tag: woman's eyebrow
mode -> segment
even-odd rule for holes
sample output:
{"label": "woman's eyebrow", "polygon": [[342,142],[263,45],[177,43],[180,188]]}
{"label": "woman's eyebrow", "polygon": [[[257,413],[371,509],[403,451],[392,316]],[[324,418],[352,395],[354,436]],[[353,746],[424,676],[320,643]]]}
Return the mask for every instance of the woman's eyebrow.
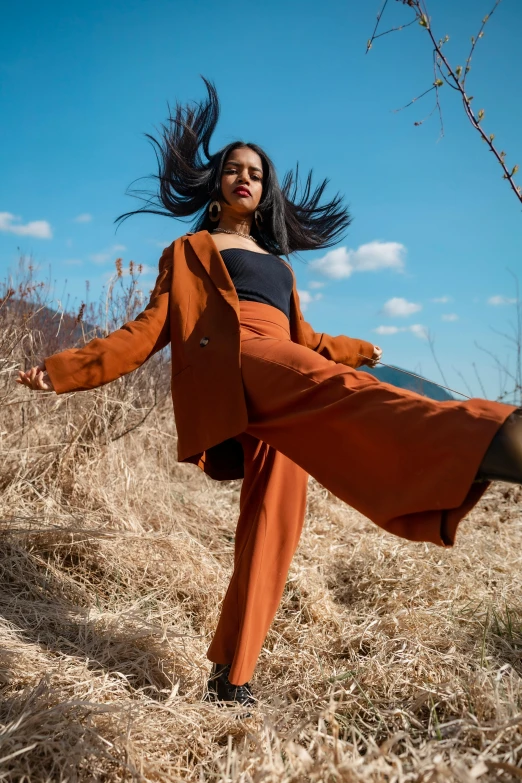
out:
{"label": "woman's eyebrow", "polygon": [[[226,165],[234,165],[239,166],[241,165],[238,161],[230,160],[228,161],[227,161]],[[263,173],[261,168],[254,166],[249,166],[250,169],[253,170]]]}

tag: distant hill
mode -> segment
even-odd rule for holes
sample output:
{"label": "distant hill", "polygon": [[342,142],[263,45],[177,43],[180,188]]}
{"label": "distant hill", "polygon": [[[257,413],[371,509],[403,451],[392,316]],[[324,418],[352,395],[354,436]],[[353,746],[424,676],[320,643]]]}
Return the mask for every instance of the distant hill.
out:
{"label": "distant hill", "polygon": [[13,297],[7,300],[2,307],[2,324],[3,328],[13,325],[23,325],[35,335],[35,349],[37,354],[48,356],[54,353],[68,348],[80,346],[94,337],[103,335],[103,331],[92,323],[86,321],[83,316],[81,323],[78,316],[71,313],[60,311],[39,303]]}
{"label": "distant hill", "polygon": [[451,394],[441,387],[429,380],[417,378],[394,369],[387,367],[378,367],[374,368],[362,367],[358,369],[368,372],[383,382],[391,384],[400,388],[407,389],[435,400],[442,401],[455,399]]}

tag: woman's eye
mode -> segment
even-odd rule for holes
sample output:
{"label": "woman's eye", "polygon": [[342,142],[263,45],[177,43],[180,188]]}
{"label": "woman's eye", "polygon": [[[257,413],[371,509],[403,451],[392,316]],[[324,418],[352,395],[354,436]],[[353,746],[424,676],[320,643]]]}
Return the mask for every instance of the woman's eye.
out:
{"label": "woman's eye", "polygon": [[[237,174],[237,170],[234,168],[225,168],[227,169],[223,169],[223,174]],[[255,181],[261,182],[262,181],[262,177],[258,175],[251,175],[251,179]]]}

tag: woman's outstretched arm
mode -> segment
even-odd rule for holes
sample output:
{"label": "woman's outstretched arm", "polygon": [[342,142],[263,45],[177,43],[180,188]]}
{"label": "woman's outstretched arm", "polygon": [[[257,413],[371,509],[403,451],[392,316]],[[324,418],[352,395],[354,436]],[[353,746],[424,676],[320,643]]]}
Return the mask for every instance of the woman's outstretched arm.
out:
{"label": "woman's outstretched arm", "polygon": [[92,389],[110,382],[138,368],[152,355],[166,346],[170,339],[169,305],[173,255],[173,245],[164,251],[159,263],[159,273],[147,307],[135,320],[127,323],[104,338],[95,338],[82,348],[66,350],[47,358],[44,362],[25,373],[20,371],[17,382],[36,390],[53,390],[59,393]]}

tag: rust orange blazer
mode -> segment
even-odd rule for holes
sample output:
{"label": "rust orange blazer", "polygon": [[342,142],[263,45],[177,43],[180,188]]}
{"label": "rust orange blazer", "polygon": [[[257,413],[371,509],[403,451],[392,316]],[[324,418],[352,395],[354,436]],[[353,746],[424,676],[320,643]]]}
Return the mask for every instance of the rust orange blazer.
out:
{"label": "rust orange blazer", "polygon": [[[170,342],[172,355],[172,393],[178,438],[178,460],[195,463],[214,479],[240,478],[243,474],[243,457],[241,447],[233,438],[247,429],[248,418],[241,374],[239,304],[235,289],[219,251],[208,231],[201,231],[180,237],[163,251],[159,264],[159,274],[148,305],[138,317],[104,338],[93,339],[83,348],[66,350],[45,359],[46,369],[57,393],[86,390],[106,384],[135,369]],[[367,362],[359,354],[372,359],[373,343],[344,336],[335,337],[315,332],[302,316],[294,277],[290,323],[292,340],[338,362],[355,368]]]}

